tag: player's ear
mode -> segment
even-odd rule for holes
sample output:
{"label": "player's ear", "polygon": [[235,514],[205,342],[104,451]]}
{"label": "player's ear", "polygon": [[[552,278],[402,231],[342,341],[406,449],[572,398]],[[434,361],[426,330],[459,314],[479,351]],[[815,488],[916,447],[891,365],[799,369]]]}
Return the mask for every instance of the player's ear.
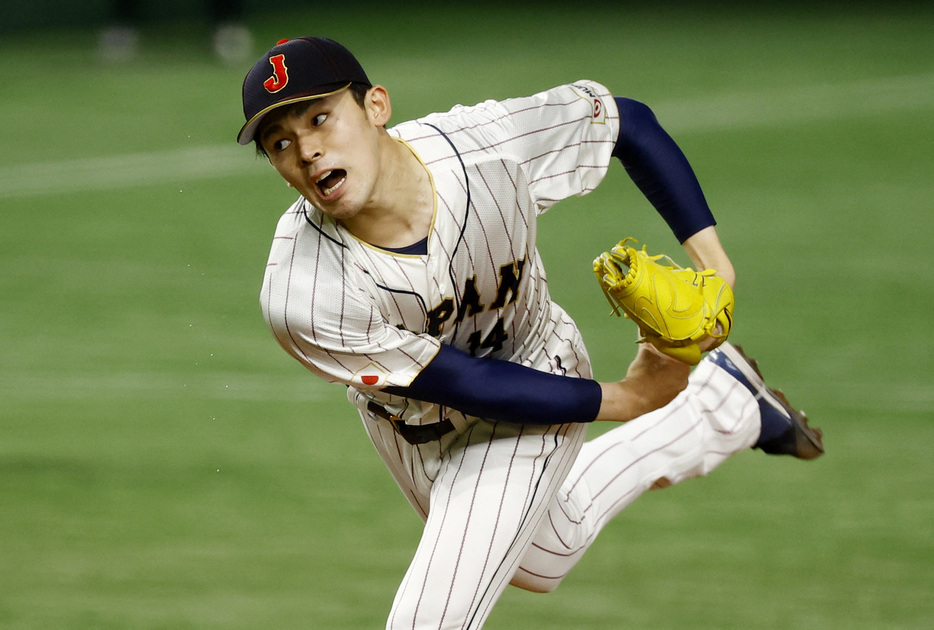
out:
{"label": "player's ear", "polygon": [[383,86],[377,85],[370,88],[367,92],[365,106],[368,115],[376,125],[382,127],[387,124],[391,116],[391,105],[388,92]]}

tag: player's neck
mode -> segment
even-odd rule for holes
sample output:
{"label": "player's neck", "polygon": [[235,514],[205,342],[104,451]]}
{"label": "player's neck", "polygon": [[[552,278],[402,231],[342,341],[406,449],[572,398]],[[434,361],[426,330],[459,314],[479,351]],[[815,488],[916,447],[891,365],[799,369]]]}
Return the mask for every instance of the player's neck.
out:
{"label": "player's neck", "polygon": [[377,246],[392,248],[404,247],[420,241],[428,235],[433,218],[435,202],[435,193],[431,178],[425,166],[408,145],[392,137],[385,136],[381,162],[383,166],[373,195],[365,211],[344,222],[344,226],[360,239]]}

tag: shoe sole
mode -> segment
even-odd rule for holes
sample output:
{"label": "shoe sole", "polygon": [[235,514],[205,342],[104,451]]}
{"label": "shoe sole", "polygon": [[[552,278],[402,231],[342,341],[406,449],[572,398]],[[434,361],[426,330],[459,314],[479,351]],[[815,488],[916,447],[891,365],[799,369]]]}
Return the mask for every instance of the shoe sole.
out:
{"label": "shoe sole", "polygon": [[795,451],[790,454],[797,458],[806,460],[815,459],[826,452],[822,441],[823,435],[821,429],[809,427],[806,414],[793,408],[782,391],[767,387],[757,361],[747,356],[739,345],[725,343],[717,349],[725,354],[742,373],[749,383],[753,385],[757,391],[755,395],[758,400],[763,399],[774,407],[781,409],[791,420],[795,429]]}

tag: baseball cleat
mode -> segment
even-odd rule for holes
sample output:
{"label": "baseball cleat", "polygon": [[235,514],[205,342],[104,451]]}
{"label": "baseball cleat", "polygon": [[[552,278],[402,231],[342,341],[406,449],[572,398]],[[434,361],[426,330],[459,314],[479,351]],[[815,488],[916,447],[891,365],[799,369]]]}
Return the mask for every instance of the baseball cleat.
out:
{"label": "baseball cleat", "polygon": [[793,408],[782,391],[768,388],[756,361],[745,355],[741,346],[725,343],[708,354],[707,359],[718,365],[746,387],[755,397],[758,402],[763,429],[763,435],[754,447],[770,454],[784,454],[807,460],[817,458],[825,452],[820,429],[809,427],[806,414]]}

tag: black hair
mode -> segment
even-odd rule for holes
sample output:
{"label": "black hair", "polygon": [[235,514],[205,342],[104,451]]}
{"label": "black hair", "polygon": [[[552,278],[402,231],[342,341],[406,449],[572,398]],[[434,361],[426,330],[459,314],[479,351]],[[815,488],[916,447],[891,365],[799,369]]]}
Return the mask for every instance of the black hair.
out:
{"label": "black hair", "polygon": [[[351,83],[348,89],[354,100],[361,109],[365,108],[366,95],[371,86],[363,83]],[[261,123],[254,134],[254,143],[257,155],[268,158],[268,156],[260,141],[262,124]],[[284,111],[292,109],[307,108],[311,101],[304,101],[285,106]]]}

